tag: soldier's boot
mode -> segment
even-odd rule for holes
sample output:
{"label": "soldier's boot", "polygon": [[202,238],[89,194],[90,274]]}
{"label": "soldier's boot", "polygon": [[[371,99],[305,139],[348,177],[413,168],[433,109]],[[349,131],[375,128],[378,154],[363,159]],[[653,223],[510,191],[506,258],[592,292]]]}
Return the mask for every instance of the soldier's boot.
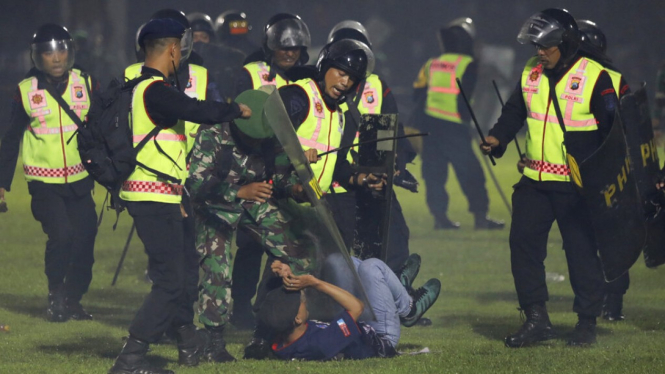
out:
{"label": "soldier's boot", "polygon": [[65,322],[71,317],[67,309],[65,290],[64,284],[50,288],[48,296],[47,319],[52,322]]}
{"label": "soldier's boot", "polygon": [[80,302],[70,298],[67,298],[66,303],[67,310],[72,320],[82,321],[83,320],[93,320],[93,316],[84,309]]}
{"label": "soldier's boot", "polygon": [[176,337],[178,352],[178,362],[180,365],[192,367],[198,365],[202,356],[207,343],[207,336],[198,333],[196,326],[192,324],[181,326],[176,329]]}
{"label": "soldier's boot", "polygon": [[408,290],[412,288],[412,284],[417,275],[418,275],[421,263],[421,258],[418,254],[412,253],[414,254],[410,254],[406,261],[402,266],[396,273],[396,275],[400,281],[401,284]]}
{"label": "soldier's boot", "polygon": [[623,305],[623,294],[606,294],[604,300],[603,304],[602,315],[605,320],[612,321],[623,321],[625,318],[622,311]]}
{"label": "soldier's boot", "polygon": [[208,361],[222,363],[236,361],[236,360],[226,349],[226,343],[223,337],[224,326],[206,326],[206,330],[208,334],[209,340],[204,350],[203,355]]}
{"label": "soldier's boot", "polygon": [[484,230],[503,229],[505,225],[505,222],[501,220],[496,220],[491,218],[484,213],[478,213],[474,214],[475,220],[475,229],[480,230]]}
{"label": "soldier's boot", "polygon": [[271,348],[270,343],[268,338],[270,335],[267,328],[261,324],[257,324],[252,339],[249,344],[245,347],[244,352],[244,359],[250,359],[261,360],[269,358],[271,354]]}
{"label": "soldier's boot", "polygon": [[588,316],[578,315],[579,319],[571,336],[567,343],[568,346],[581,347],[586,347],[592,344],[596,343],[596,317],[592,316]]}
{"label": "soldier's boot", "polygon": [[152,367],[145,357],[149,346],[147,342],[138,339],[131,336],[129,336],[126,341],[120,354],[117,358],[113,366],[108,372],[108,374],[175,374],[173,371],[169,370]]}
{"label": "soldier's boot", "polygon": [[539,342],[555,338],[556,334],[549,319],[545,305],[544,304],[534,304],[527,306],[522,310],[526,316],[526,320],[519,330],[515,333],[507,336],[504,341],[506,347],[514,348],[518,348],[530,345]]}

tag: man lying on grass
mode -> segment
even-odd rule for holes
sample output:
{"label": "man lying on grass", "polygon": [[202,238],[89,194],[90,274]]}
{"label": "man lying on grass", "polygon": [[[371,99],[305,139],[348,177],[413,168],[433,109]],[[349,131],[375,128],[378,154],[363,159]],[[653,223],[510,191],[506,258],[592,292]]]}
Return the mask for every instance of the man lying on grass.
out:
{"label": "man lying on grass", "polygon": [[[437,299],[441,285],[438,279],[430,279],[420,288],[409,292],[413,279],[417,273],[420,265],[419,255],[412,255],[400,275],[396,275],[386,264],[376,258],[363,261],[353,258],[360,280],[366,290],[368,299],[376,316],[377,321],[357,322],[364,309],[364,304],[352,294],[341,288],[310,275],[293,276],[288,267],[277,260],[271,266],[272,271],[283,278],[283,286],[268,293],[257,314],[261,322],[272,329],[275,334],[272,350],[280,359],[327,360],[335,358],[362,359],[372,357],[391,357],[397,354],[396,349],[400,333],[400,323],[407,327],[413,326],[432,305]],[[331,323],[308,320],[307,302],[304,289],[311,288],[329,296],[344,309]]]}

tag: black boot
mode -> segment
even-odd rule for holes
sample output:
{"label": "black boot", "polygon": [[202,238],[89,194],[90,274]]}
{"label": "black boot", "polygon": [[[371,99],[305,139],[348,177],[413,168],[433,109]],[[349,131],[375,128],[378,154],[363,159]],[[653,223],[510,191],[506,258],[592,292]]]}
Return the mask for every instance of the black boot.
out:
{"label": "black boot", "polygon": [[602,315],[605,320],[612,321],[623,321],[625,318],[622,312],[623,304],[623,294],[606,294],[604,300],[602,312]]}
{"label": "black boot", "polygon": [[108,372],[108,374],[174,374],[173,371],[151,367],[145,357],[148,350],[148,343],[130,336],[126,341],[120,354],[117,358],[113,366]]}
{"label": "black boot", "polygon": [[203,355],[204,347],[207,345],[206,336],[197,333],[196,325],[190,324],[176,328],[176,338],[179,355],[178,364],[185,366],[196,366],[199,364],[201,356]]}
{"label": "black boot", "polygon": [[68,313],[69,313],[71,319],[79,321],[86,320],[93,320],[93,316],[85,310],[79,301],[74,301],[68,297],[66,303]]}
{"label": "black boot", "polygon": [[244,352],[244,359],[252,359],[261,360],[269,358],[271,354],[271,349],[270,345],[271,335],[269,328],[266,327],[260,323],[257,323],[252,339],[249,344],[245,347]]}
{"label": "black boot", "polygon": [[596,341],[596,317],[592,317],[579,315],[579,320],[570,338],[567,343],[568,346],[585,347],[597,342]]}
{"label": "black boot", "polygon": [[70,317],[67,307],[66,301],[65,290],[64,285],[59,285],[54,287],[50,287],[50,290],[48,296],[47,319],[52,322],[66,322]]}
{"label": "black boot", "polygon": [[503,229],[505,225],[505,222],[501,220],[496,220],[491,218],[484,213],[480,214],[475,214],[475,229],[480,230],[486,230]]}
{"label": "black boot", "polygon": [[203,353],[204,357],[209,361],[221,363],[236,361],[236,360],[226,349],[226,343],[223,337],[224,326],[206,326],[206,331],[209,338],[208,344],[206,346]]}
{"label": "black boot", "polygon": [[460,224],[461,223],[452,221],[447,217],[448,216],[442,218],[436,219],[435,224],[435,230],[443,229],[446,230],[456,230],[460,228]]}
{"label": "black boot", "polygon": [[506,347],[517,348],[530,345],[539,342],[555,338],[556,334],[552,327],[545,305],[533,304],[524,308],[523,311],[526,316],[526,320],[519,330],[515,333],[507,336],[504,341]]}

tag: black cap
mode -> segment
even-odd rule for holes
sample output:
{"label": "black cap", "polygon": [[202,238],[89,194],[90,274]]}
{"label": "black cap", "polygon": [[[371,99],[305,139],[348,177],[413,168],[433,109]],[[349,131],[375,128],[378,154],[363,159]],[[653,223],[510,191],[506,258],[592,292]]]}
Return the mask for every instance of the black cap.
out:
{"label": "black cap", "polygon": [[143,48],[145,40],[168,38],[176,38],[180,39],[183,35],[185,31],[185,27],[180,23],[172,19],[166,18],[161,19],[151,19],[141,30],[138,39],[139,46]]}
{"label": "black cap", "polygon": [[299,291],[292,292],[286,290],[282,286],[267,293],[258,313],[258,318],[260,322],[278,334],[282,334],[290,332],[294,327],[294,321],[298,313],[301,301],[301,295]]}
{"label": "black cap", "polygon": [[179,22],[186,28],[190,28],[190,24],[185,14],[181,11],[174,9],[163,9],[154,13],[151,17],[151,19],[172,19]]}

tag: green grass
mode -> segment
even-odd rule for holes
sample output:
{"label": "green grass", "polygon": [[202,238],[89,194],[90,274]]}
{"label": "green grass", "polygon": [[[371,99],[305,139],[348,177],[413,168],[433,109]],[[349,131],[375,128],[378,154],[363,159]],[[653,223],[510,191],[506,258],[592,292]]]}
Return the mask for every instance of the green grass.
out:
{"label": "green grass", "polygon": [[[503,347],[502,338],[519,327],[520,321],[509,263],[508,229],[496,232],[474,232],[472,217],[467,211],[467,203],[453,177],[447,185],[452,198],[450,217],[463,223],[458,232],[432,230],[433,222],[425,204],[424,193],[415,194],[399,189],[398,194],[411,230],[411,251],[422,254],[423,264],[416,286],[432,276],[442,280],[443,290],[437,303],[426,315],[433,320],[433,327],[403,329],[399,350],[415,351],[427,346],[434,353],[393,359],[318,363],[314,362],[240,361],[222,365],[206,364],[190,369],[178,367],[176,349],[171,346],[153,345],[150,360],[181,373],[549,373],[664,373],[665,327],[663,312],[665,308],[664,273],[660,271],[646,269],[641,258],[631,272],[631,287],[625,299],[626,322],[620,323],[599,322],[598,344],[588,350],[565,347],[565,338],[577,320],[572,311],[572,298],[560,236],[555,228],[550,238],[547,271],[566,275],[565,282],[549,284],[551,299],[548,305],[553,323],[562,338],[537,347],[513,350]],[[131,221],[125,212],[116,231],[111,230],[114,214],[107,215],[96,240],[96,260],[93,283],[83,303],[96,318],[91,322],[48,323],[44,317],[47,290],[43,267],[45,236],[31,214],[26,186],[21,174],[17,173],[13,191],[7,195],[10,212],[0,215],[0,323],[12,326],[10,333],[0,333],[0,373],[104,373],[111,365],[120,348],[129,323],[150,287],[142,281],[146,258],[137,239],[133,242],[118,284],[112,288],[110,284]],[[515,167],[516,155],[511,153],[499,161],[494,169],[507,195],[518,178]],[[229,329],[229,351],[239,358],[250,334]],[[509,214],[489,180],[492,216],[509,221]],[[104,196],[98,188],[96,198],[99,207]],[[420,165],[410,167],[418,176]]]}

